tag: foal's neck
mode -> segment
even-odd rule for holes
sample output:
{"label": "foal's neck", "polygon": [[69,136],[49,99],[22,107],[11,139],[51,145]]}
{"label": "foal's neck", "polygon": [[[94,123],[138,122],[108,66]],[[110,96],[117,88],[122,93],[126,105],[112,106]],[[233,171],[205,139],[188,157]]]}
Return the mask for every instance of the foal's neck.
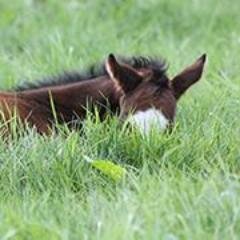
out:
{"label": "foal's neck", "polygon": [[99,78],[73,83],[65,84],[65,85],[45,87],[37,89],[31,89],[20,92],[20,96],[29,99],[36,101],[40,104],[45,105],[50,111],[52,101],[57,114],[65,121],[69,121],[73,120],[77,116],[81,118],[85,117],[87,109],[91,105],[100,107],[100,117],[107,112],[109,106],[111,111],[116,112],[118,108],[119,100],[121,94],[116,89],[113,83],[108,77],[104,76]]}

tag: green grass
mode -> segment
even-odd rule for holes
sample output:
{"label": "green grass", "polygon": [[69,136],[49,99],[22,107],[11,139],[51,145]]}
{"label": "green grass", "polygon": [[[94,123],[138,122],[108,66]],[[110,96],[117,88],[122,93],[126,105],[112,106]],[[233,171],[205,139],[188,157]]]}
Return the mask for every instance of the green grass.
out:
{"label": "green grass", "polygon": [[[142,138],[139,133],[120,128],[116,119],[109,119],[102,123],[92,119],[87,120],[81,133],[75,132],[48,137],[39,136],[31,130],[6,144],[0,140],[0,239],[163,239],[167,240],[188,239],[239,239],[240,233],[240,66],[240,29],[239,0],[196,0],[102,1],[16,0],[12,1],[0,0],[0,89],[8,89],[26,80],[30,81],[66,70],[83,68],[90,63],[103,59],[111,52],[126,55],[138,54],[159,55],[166,57],[170,64],[169,73],[172,76],[204,52],[208,53],[208,65],[201,81],[190,90],[179,102],[175,129],[171,135],[162,135],[155,133],[148,139]],[[127,175],[120,182],[116,182],[95,168],[86,160],[86,156],[94,160],[109,160],[127,169]]]}

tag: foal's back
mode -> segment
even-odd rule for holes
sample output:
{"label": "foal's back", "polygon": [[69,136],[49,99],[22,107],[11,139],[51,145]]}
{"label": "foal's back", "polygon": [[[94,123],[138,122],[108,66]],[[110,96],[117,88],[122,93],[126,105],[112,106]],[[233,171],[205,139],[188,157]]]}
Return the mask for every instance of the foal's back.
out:
{"label": "foal's back", "polygon": [[0,120],[3,125],[1,125],[0,130],[5,132],[8,131],[12,120],[17,118],[18,119],[25,122],[29,122],[27,123],[32,126],[36,126],[38,132],[42,133],[47,132],[49,128],[48,117],[49,117],[44,107],[33,100],[29,99],[25,97],[19,93],[13,92],[0,92]]}

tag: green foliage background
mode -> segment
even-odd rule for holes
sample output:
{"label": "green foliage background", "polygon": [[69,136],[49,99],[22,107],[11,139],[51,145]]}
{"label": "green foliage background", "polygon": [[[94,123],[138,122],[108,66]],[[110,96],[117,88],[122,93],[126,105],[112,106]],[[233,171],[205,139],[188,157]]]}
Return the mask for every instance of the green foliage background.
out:
{"label": "green foliage background", "polygon": [[[30,81],[69,69],[82,69],[90,63],[105,59],[110,52],[123,55],[159,55],[165,57],[170,65],[168,75],[172,76],[204,52],[208,54],[208,65],[201,81],[184,96],[179,103],[175,129],[171,135],[160,135],[154,132],[149,139],[143,139],[138,133],[119,128],[117,119],[108,119],[102,123],[95,119],[88,118],[81,133],[75,132],[48,137],[40,137],[30,129],[19,139],[14,139],[9,143],[0,142],[0,239],[185,239],[238,239],[240,235],[240,187],[239,182],[240,160],[240,73],[239,69],[240,29],[239,0],[194,0],[102,1],[16,0],[12,1],[0,0],[0,89],[8,89],[26,80]],[[129,174],[121,182],[115,183],[95,169],[85,160],[84,155],[94,159],[107,159],[125,168]]]}

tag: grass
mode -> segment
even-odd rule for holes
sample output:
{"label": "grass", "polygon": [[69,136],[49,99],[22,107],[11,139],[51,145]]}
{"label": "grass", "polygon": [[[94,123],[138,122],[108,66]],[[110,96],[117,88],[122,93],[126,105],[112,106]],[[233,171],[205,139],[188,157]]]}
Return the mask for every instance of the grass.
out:
{"label": "grass", "polygon": [[[240,30],[239,1],[211,0],[116,1],[100,1],[17,0],[13,1],[1,0],[0,5],[0,89],[8,89],[26,80],[31,81],[40,77],[57,73],[67,69],[78,69],[104,58],[111,52],[126,55],[136,54],[159,55],[166,57],[170,64],[169,73],[172,76],[204,52],[208,53],[208,64],[203,79],[184,96],[179,103],[175,129],[171,135],[160,135],[153,133],[149,139],[143,139],[138,133],[119,128],[117,119],[109,119],[102,123],[92,119],[87,120],[81,133],[73,132],[43,138],[30,129],[19,138],[15,138],[7,144],[0,140],[0,239],[163,239],[167,240],[188,239],[239,239],[240,233],[240,147],[240,96],[239,64]],[[125,168],[128,172],[125,178],[117,183],[97,170],[86,160],[86,156],[92,159],[109,160]]]}

